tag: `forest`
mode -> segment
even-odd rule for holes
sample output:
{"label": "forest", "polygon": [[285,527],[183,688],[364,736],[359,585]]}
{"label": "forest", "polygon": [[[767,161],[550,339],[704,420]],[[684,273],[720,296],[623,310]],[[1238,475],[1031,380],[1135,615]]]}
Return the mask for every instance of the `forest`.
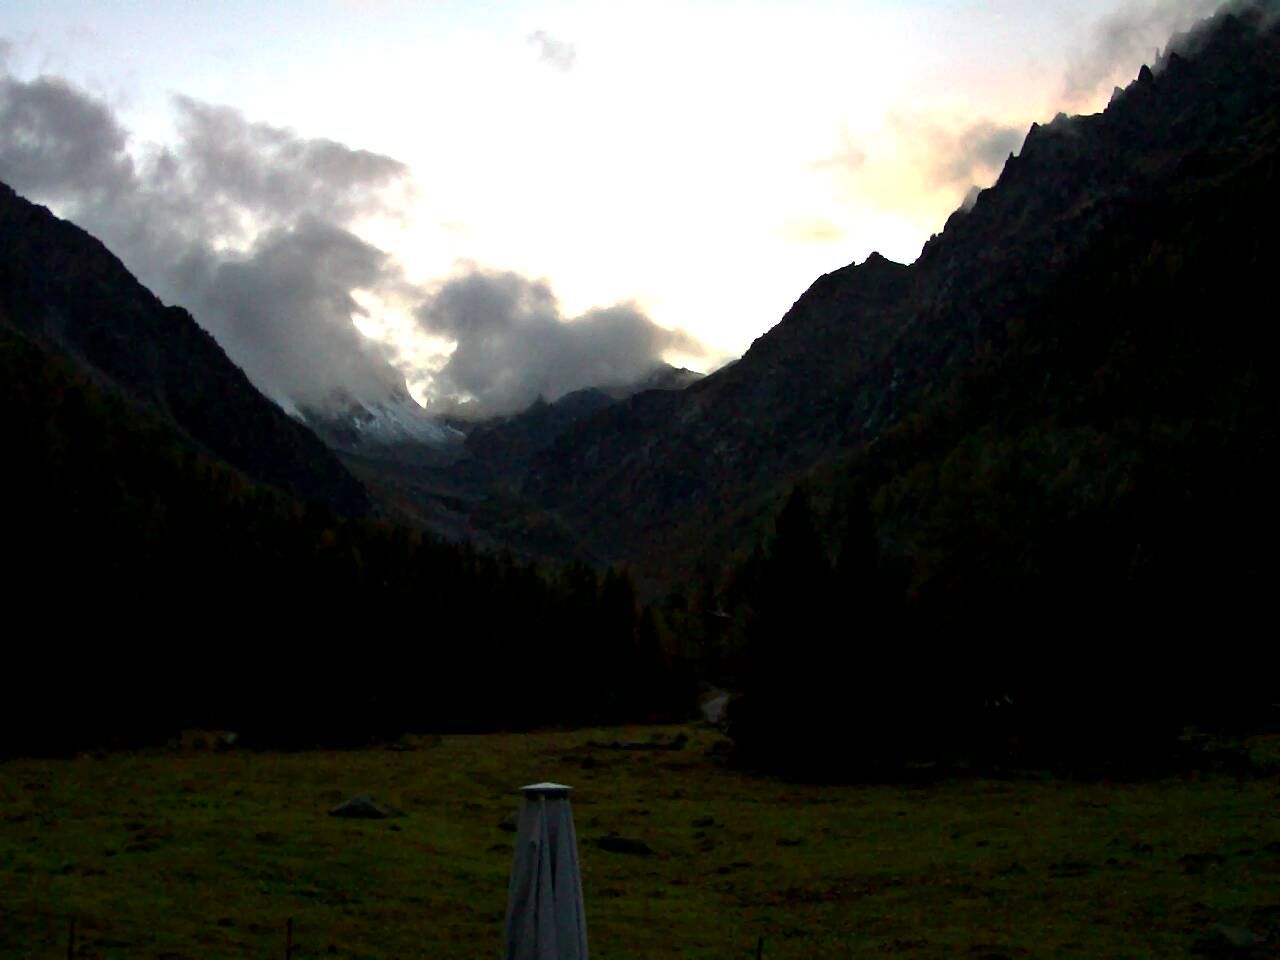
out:
{"label": "forest", "polygon": [[6,521],[6,593],[11,623],[1,752],[12,754],[162,742],[189,726],[236,731],[244,743],[286,747],[363,744],[373,738],[391,740],[406,730],[523,729],[539,725],[683,716],[692,700],[686,666],[654,611],[639,604],[625,572],[598,573],[579,564],[549,571],[509,555],[484,553],[384,522],[342,516],[322,505],[305,504],[248,477],[202,451],[158,417],[94,382],[16,333],[0,329],[0,408],[11,449],[23,451],[5,470],[5,502],[15,506]]}

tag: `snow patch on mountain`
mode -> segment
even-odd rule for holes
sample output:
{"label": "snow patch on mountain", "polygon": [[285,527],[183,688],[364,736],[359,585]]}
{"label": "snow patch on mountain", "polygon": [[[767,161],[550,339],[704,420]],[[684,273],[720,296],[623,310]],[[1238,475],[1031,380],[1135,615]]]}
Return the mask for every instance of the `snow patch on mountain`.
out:
{"label": "snow patch on mountain", "polygon": [[297,410],[297,416],[330,446],[340,450],[362,453],[375,449],[408,444],[447,447],[460,444],[464,438],[463,433],[437,417],[427,414],[405,390],[398,389],[380,401],[359,400],[347,395],[335,395],[322,404],[301,406]]}

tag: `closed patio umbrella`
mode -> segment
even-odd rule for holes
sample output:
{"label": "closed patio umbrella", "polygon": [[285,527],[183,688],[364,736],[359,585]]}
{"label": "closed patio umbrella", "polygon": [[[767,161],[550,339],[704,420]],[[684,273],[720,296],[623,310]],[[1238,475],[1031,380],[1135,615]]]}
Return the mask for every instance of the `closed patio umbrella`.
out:
{"label": "closed patio umbrella", "polygon": [[588,960],[587,934],[576,835],[568,795],[571,788],[560,784],[540,783],[521,788],[524,797],[518,826],[505,922],[505,960]]}

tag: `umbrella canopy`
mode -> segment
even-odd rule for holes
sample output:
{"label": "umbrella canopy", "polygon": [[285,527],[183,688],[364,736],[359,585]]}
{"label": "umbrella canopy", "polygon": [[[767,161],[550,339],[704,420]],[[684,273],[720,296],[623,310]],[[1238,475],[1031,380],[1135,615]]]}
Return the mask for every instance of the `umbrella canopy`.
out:
{"label": "umbrella canopy", "polygon": [[586,925],[575,829],[568,795],[571,788],[560,784],[542,783],[521,788],[524,796],[517,833],[505,923],[506,943],[504,957],[508,960],[588,960]]}

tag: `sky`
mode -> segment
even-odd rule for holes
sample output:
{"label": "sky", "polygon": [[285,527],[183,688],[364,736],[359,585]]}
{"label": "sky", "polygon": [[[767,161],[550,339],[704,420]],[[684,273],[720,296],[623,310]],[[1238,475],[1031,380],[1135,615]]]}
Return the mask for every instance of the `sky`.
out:
{"label": "sky", "polygon": [[0,0],[0,180],[98,235],[163,300],[184,304],[267,394],[290,408],[338,397],[375,398],[404,384],[431,409],[499,413],[585,386],[638,380],[659,358],[707,371],[744,352],[818,276],[875,252],[908,263],[973,188],[989,186],[1032,122],[1099,110],[1171,37],[1218,7],[1217,0],[896,0],[522,2],[355,0],[189,3],[130,0]]}

